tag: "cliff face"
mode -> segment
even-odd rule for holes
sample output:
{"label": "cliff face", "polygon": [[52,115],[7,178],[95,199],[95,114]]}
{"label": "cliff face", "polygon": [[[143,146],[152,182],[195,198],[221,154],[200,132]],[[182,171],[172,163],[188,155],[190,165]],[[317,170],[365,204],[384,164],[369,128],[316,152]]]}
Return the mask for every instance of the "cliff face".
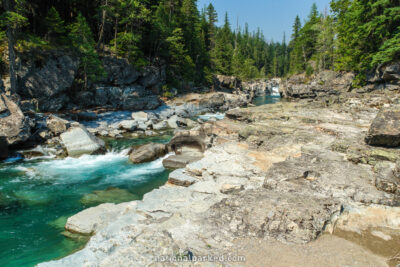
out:
{"label": "cliff face", "polygon": [[400,90],[400,62],[396,62],[389,64],[380,66],[374,71],[367,75],[366,85],[360,88],[353,87],[355,75],[352,73],[328,71],[324,71],[307,78],[305,74],[293,75],[282,83],[281,92],[284,97],[291,98],[308,98],[310,99],[341,95],[349,92],[362,94],[379,90],[397,91]]}
{"label": "cliff face", "polygon": [[22,98],[22,104],[29,109],[35,109],[52,112],[65,109],[84,108],[99,106],[109,106],[114,108],[134,110],[147,109],[153,109],[159,106],[160,102],[158,98],[162,86],[166,81],[165,67],[146,66],[140,72],[125,59],[119,59],[109,56],[101,58],[106,75],[94,84],[91,84],[87,90],[85,90],[76,85],[76,81],[80,64],[79,57],[68,51],[52,51],[48,52],[35,53],[35,55],[22,55],[17,74],[19,87],[17,92]]}

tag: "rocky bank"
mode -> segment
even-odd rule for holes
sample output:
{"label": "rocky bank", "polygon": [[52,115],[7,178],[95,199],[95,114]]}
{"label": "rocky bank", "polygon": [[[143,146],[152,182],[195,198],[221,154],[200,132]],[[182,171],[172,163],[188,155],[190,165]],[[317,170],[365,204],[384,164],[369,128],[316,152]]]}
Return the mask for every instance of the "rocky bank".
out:
{"label": "rocky bank", "polygon": [[[399,87],[388,90],[365,90],[361,93],[351,87],[351,74],[325,73],[317,77],[321,82],[299,83],[293,87],[287,82],[281,93],[296,100],[269,105],[229,110],[224,120],[199,125],[197,135],[207,148],[200,159],[172,172],[167,184],[145,195],[143,199],[117,205],[105,204],[85,210],[69,218],[65,229],[69,231],[92,236],[85,248],[65,258],[38,265],[42,266],[182,266],[182,263],[158,262],[168,256],[243,255],[248,261],[234,264],[241,266],[287,266],[303,264],[309,266],[395,266],[399,264],[400,216],[400,150],[395,146],[398,139],[398,107],[400,103]],[[212,262],[183,263],[183,266],[214,266]],[[230,262],[218,262],[224,266],[235,265]],[[190,132],[178,135],[190,137]]]}

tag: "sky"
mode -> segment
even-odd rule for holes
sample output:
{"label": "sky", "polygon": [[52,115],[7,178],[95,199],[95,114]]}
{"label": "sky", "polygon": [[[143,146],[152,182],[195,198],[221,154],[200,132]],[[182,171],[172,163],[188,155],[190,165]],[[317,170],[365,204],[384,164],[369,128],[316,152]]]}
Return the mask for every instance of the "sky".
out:
{"label": "sky", "polygon": [[212,3],[218,13],[219,19],[218,25],[222,24],[224,20],[225,12],[228,12],[230,22],[232,27],[236,28],[238,17],[239,26],[244,26],[246,22],[249,24],[249,28],[251,31],[255,30],[259,27],[268,41],[282,41],[284,31],[286,34],[287,42],[288,42],[292,33],[292,26],[296,16],[299,15],[302,22],[307,18],[313,3],[317,4],[319,11],[323,12],[326,8],[329,12],[329,6],[330,0],[198,0],[198,5],[201,10],[207,4]]}

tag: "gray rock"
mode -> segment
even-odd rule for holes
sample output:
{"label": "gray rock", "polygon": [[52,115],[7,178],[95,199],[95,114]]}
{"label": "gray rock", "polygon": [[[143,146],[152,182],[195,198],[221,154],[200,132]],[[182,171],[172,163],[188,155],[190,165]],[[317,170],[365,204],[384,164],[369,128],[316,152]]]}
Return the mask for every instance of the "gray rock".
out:
{"label": "gray rock", "polygon": [[60,135],[62,143],[66,148],[69,156],[74,157],[80,156],[84,154],[92,154],[105,152],[105,142],[97,138],[87,131],[87,129],[82,126],[78,126],[76,127],[72,127],[67,131]]}
{"label": "gray rock", "polygon": [[244,188],[244,186],[239,184],[223,184],[220,189],[220,192],[224,194],[236,193],[242,191]]}
{"label": "gray rock", "polygon": [[131,203],[121,204],[115,205],[110,203],[106,203],[98,206],[86,209],[80,212],[73,216],[68,218],[65,228],[67,230],[74,233],[78,233],[84,235],[91,235],[95,233],[101,229],[106,225],[114,220],[125,211],[130,208],[135,209],[135,203],[129,204]]}
{"label": "gray rock", "polygon": [[86,108],[94,106],[96,102],[94,93],[90,91],[79,91],[73,98],[73,100],[76,105],[82,108]]}
{"label": "gray rock", "polygon": [[374,120],[371,125],[368,133],[365,139],[366,143],[370,145],[378,146],[391,147],[396,147],[400,146],[400,107],[393,107],[391,108],[383,108],[378,114]]}
{"label": "gray rock", "polygon": [[66,131],[70,126],[70,122],[64,119],[62,119],[54,115],[50,115],[47,119],[46,121],[47,127],[54,135],[58,135]]}
{"label": "gray rock", "polygon": [[135,112],[131,114],[132,119],[139,122],[139,121],[144,122],[148,121],[149,118],[147,113],[142,111],[138,111],[140,112]]}
{"label": "gray rock", "polygon": [[186,166],[187,165],[198,160],[202,158],[202,156],[197,155],[199,154],[193,155],[192,155],[189,153],[183,153],[185,154],[176,155],[172,155],[167,158],[163,160],[163,166],[168,169],[174,169],[185,168]]}
{"label": "gray rock", "polygon": [[165,70],[162,68],[160,69],[156,67],[152,66],[148,66],[144,68],[143,67],[142,76],[139,80],[139,83],[145,87],[146,88],[154,87],[155,86],[159,84],[164,84],[165,82],[166,75],[165,74]]}
{"label": "gray rock", "polygon": [[150,143],[145,145],[144,145],[134,149],[130,153],[129,159],[134,163],[143,163],[152,161],[160,157],[164,156],[168,152],[165,144]]}
{"label": "gray rock", "polygon": [[140,73],[125,59],[121,59],[113,57],[104,57],[102,59],[103,65],[107,75],[103,82],[119,86],[122,85],[128,85],[132,84],[138,80]]}
{"label": "gray rock", "polygon": [[79,66],[79,58],[65,53],[52,52],[51,54],[42,54],[43,59],[41,64],[37,64],[36,57],[26,56],[22,56],[22,68],[18,70],[17,74],[20,82],[19,81],[18,93],[24,98],[35,98],[39,100],[40,111],[59,111],[66,103],[67,99],[65,93],[72,85]]}
{"label": "gray rock", "polygon": [[31,126],[28,118],[24,116],[17,104],[12,101],[4,94],[0,94],[0,136],[5,136],[9,145],[19,144],[26,141],[31,135],[30,130]]}
{"label": "gray rock", "polygon": [[124,120],[119,123],[119,127],[125,130],[130,131],[134,131],[138,126],[138,122],[134,120]]}
{"label": "gray rock", "polygon": [[164,130],[168,128],[168,124],[167,121],[161,121],[161,122],[154,124],[153,125],[153,129],[156,130]]}
{"label": "gray rock", "polygon": [[95,90],[95,104],[98,106],[103,106],[107,104],[108,100],[108,98],[107,89],[103,87],[97,87]]}
{"label": "gray rock", "polygon": [[168,181],[170,184],[174,184],[174,185],[187,187],[195,183],[198,180],[193,177],[185,173],[184,169],[180,169],[173,171],[169,176]]}

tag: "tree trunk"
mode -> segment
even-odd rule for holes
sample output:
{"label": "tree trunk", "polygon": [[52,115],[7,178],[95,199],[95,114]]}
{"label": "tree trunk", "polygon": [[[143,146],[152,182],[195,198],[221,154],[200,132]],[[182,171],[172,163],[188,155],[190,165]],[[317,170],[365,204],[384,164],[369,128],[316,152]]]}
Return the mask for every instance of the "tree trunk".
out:
{"label": "tree trunk", "polygon": [[117,53],[117,39],[118,23],[118,18],[116,17],[115,21],[115,25],[114,40],[114,45],[115,53]]}
{"label": "tree trunk", "polygon": [[[97,48],[98,50],[103,43],[103,39],[104,31],[106,16],[106,9],[104,8],[102,12],[102,20],[100,30],[99,37],[97,45]],[[108,5],[108,0],[105,0],[105,7],[109,6]]]}
{"label": "tree trunk", "polygon": [[[10,89],[10,93],[13,94],[16,92],[17,86],[16,73],[15,68],[16,70],[15,64],[16,66],[15,59],[14,42],[14,29],[9,25],[6,32],[7,37],[8,41],[9,62],[10,82],[11,87]],[[4,3],[5,9],[8,11],[13,11],[14,4],[14,0],[5,0]]]}

